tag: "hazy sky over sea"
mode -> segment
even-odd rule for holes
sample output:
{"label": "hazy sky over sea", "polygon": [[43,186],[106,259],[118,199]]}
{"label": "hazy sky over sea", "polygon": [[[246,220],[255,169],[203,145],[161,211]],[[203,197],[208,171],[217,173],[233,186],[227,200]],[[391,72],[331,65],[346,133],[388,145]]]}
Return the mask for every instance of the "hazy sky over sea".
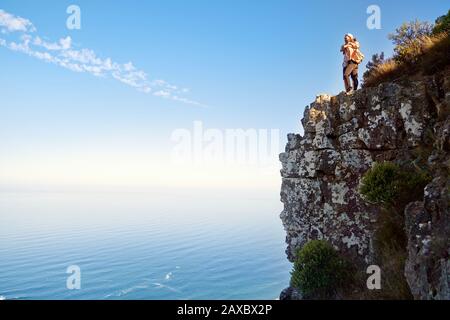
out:
{"label": "hazy sky over sea", "polygon": [[[1,93],[0,114],[0,189],[5,190],[56,190],[73,189],[142,190],[155,187],[168,188],[278,188],[280,183],[277,153],[282,151],[287,133],[301,131],[300,120],[304,107],[312,101],[318,92],[338,93],[342,88],[340,47],[344,33],[351,32],[357,36],[367,57],[376,52],[385,51],[388,55],[393,51],[387,35],[403,22],[415,18],[432,21],[448,9],[448,2],[439,0],[421,1],[376,1],[381,10],[382,30],[369,30],[366,26],[367,8],[373,1],[353,1],[350,6],[330,1],[186,1],[179,0],[159,1],[77,1],[81,14],[81,30],[69,30],[66,26],[68,1],[31,1],[3,0],[0,5],[3,11],[0,38]],[[278,129],[279,137],[269,160],[264,163],[223,163],[215,158],[199,162],[173,163],[174,142],[173,135],[178,128],[194,133],[194,121],[201,121],[204,131],[225,136],[226,129],[256,129],[258,142],[264,137],[258,130]],[[202,152],[210,143],[204,135]]]}

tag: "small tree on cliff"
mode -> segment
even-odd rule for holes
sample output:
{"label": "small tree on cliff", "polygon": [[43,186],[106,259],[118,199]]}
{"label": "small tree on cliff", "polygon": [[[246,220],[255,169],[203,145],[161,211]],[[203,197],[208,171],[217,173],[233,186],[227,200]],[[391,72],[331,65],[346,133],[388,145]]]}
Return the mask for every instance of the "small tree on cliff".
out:
{"label": "small tree on cliff", "polygon": [[363,75],[363,78],[365,82],[370,76],[378,66],[382,65],[385,61],[385,57],[384,52],[382,52],[379,54],[377,53],[373,55],[372,56],[371,60],[366,64],[366,69],[367,69]]}
{"label": "small tree on cliff", "polygon": [[436,18],[435,26],[433,30],[433,34],[439,34],[443,32],[450,34],[450,9],[447,14],[442,16],[437,19]]}
{"label": "small tree on cliff", "polygon": [[384,52],[379,53],[381,54],[375,53],[377,54],[372,55],[371,61],[369,61],[366,65],[366,67],[368,70],[369,71],[381,64],[384,63],[385,59],[385,55]]}
{"label": "small tree on cliff", "polygon": [[416,19],[415,21],[407,22],[403,23],[400,27],[396,29],[395,33],[389,34],[388,38],[392,41],[395,46],[394,50],[395,52],[394,59],[400,62],[413,62],[412,59],[417,56],[417,51],[421,49],[421,41],[424,37],[431,36],[433,31],[433,24],[427,22],[423,22]]}

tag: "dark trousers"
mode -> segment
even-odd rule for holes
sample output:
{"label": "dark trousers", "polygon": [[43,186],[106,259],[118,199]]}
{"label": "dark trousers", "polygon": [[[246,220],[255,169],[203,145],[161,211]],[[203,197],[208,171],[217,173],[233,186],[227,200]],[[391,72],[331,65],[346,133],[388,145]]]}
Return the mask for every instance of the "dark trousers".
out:
{"label": "dark trousers", "polygon": [[347,92],[351,90],[350,80],[349,77],[351,77],[353,84],[353,90],[357,90],[359,82],[358,79],[358,64],[352,61],[350,61],[347,65],[347,66],[343,68],[343,77],[344,81],[345,89]]}

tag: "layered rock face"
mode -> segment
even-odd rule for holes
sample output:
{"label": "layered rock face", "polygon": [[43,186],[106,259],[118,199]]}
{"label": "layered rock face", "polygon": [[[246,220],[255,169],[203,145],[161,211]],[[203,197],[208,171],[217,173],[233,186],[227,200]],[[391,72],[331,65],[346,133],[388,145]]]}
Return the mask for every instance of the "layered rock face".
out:
{"label": "layered rock face", "polygon": [[406,262],[405,271],[405,275],[412,293],[415,299],[430,300],[450,300],[450,262],[449,258],[450,250],[449,242],[450,228],[450,216],[448,211],[450,198],[449,195],[450,185],[448,180],[441,176],[434,179],[425,189],[425,196],[424,201],[411,203],[405,210],[406,228],[408,239],[408,251],[409,257]]}
{"label": "layered rock face", "polygon": [[434,179],[425,190],[424,198],[405,209],[409,256],[405,274],[414,296],[419,299],[438,298],[449,299],[450,266],[448,256],[450,252],[448,199],[449,187],[445,168],[449,168],[450,94],[450,72],[444,72],[434,76],[404,83],[386,83],[374,88],[365,88],[351,95],[341,94],[337,96],[320,95],[305,111],[303,121],[304,135],[289,134],[285,152],[280,155],[282,180],[281,199],[285,207],[280,216],[287,234],[287,253],[289,260],[294,261],[296,250],[312,239],[326,239],[361,268],[374,263],[373,233],[380,208],[366,203],[359,195],[358,188],[362,176],[375,162],[388,161],[403,163],[414,161],[420,146],[432,138],[433,150],[428,160],[430,164],[437,163],[440,169],[433,173]]}

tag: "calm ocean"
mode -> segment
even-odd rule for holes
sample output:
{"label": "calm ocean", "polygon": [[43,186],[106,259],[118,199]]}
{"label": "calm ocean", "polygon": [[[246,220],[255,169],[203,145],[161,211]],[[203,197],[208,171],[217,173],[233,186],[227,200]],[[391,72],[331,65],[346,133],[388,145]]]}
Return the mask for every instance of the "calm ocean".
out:
{"label": "calm ocean", "polygon": [[[291,266],[285,256],[284,232],[279,217],[281,206],[277,192],[256,192],[252,195],[239,192],[209,194],[192,191],[188,194],[179,191],[175,192],[115,193],[66,193],[32,192],[0,193],[0,299],[276,299],[282,289],[288,285]],[[70,290],[66,288],[67,268],[75,264],[81,268],[81,290]]]}

